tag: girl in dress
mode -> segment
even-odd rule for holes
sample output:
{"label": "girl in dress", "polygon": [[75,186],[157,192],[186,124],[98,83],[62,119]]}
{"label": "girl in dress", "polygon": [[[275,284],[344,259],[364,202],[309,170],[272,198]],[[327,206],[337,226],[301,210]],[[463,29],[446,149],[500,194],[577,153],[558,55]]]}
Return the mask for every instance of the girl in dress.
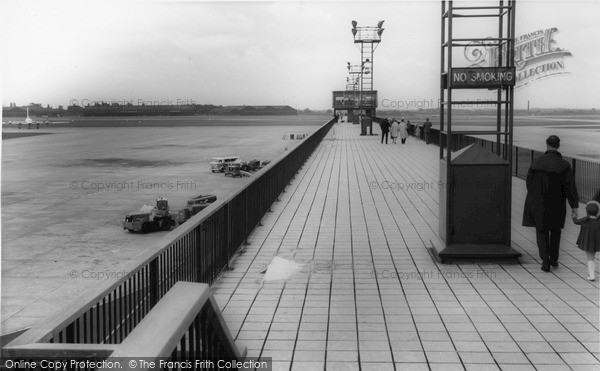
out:
{"label": "girl in dress", "polygon": [[600,204],[596,201],[591,201],[586,204],[586,210],[587,216],[578,220],[574,214],[573,219],[574,223],[581,226],[580,232],[577,240],[577,244],[580,249],[586,252],[587,256],[588,275],[587,279],[591,281],[595,281],[595,256],[596,252],[600,251],[600,220],[597,218],[600,210]]}

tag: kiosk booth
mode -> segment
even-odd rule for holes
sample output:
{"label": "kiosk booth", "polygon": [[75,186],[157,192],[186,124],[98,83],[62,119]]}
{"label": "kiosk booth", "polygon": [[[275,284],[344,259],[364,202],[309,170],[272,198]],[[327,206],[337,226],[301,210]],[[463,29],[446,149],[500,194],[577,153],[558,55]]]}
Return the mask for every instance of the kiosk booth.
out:
{"label": "kiosk booth", "polygon": [[[453,1],[443,0],[442,5],[442,24],[440,106],[440,179],[439,232],[445,246],[435,248],[436,257],[443,262],[450,259],[491,259],[516,260],[522,255],[511,247],[511,183],[514,87],[515,83],[514,50],[515,0],[499,1],[498,6],[455,6]],[[482,104],[495,107],[496,121],[492,127],[458,131],[453,129],[452,115],[453,105],[468,105],[472,107]],[[492,37],[470,38],[454,37],[453,28],[472,18],[491,20],[499,35]],[[496,136],[495,151],[491,152],[475,144],[458,149],[459,136]],[[466,59],[461,64],[460,55],[452,54],[458,47]],[[480,99],[480,91],[488,95],[488,99]]]}

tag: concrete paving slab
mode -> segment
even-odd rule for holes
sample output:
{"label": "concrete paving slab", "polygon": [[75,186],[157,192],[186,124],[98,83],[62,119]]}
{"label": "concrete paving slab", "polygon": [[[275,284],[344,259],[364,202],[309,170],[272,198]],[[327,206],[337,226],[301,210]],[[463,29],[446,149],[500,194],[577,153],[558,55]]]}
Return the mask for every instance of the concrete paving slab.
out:
{"label": "concrete paving slab", "polygon": [[[598,283],[585,280],[585,256],[574,246],[577,228],[567,222],[561,247],[560,268],[549,273],[541,272],[533,230],[520,226],[525,187],[521,180],[513,178],[513,244],[523,255],[518,264],[472,263],[440,265],[430,258],[427,247],[441,242],[437,234],[438,187],[395,191],[380,188],[383,182],[438,182],[438,148],[410,139],[406,145],[381,145],[376,137],[360,137],[356,126],[337,124],[335,139],[326,137],[260,227],[251,236],[253,243],[245,254],[243,262],[213,286],[215,293],[226,287],[232,288],[252,271],[247,263],[267,260],[279,255],[309,264],[310,269],[284,283],[275,314],[262,318],[273,326],[282,326],[279,331],[269,331],[261,349],[251,352],[255,356],[265,355],[265,345],[278,341],[297,341],[292,354],[298,353],[303,360],[292,357],[288,369],[306,366],[304,344],[315,343],[310,350],[325,352],[327,369],[353,368],[396,369],[530,369],[567,366],[566,358],[585,353],[585,358],[599,362],[598,353],[584,346],[598,344]],[[293,316],[277,314],[281,308],[297,310]],[[234,289],[224,307],[232,305],[238,291]],[[251,307],[263,300],[257,292]],[[569,339],[559,344],[559,333]],[[288,285],[294,285],[294,291],[287,292]],[[320,362],[310,365],[323,369]],[[233,337],[246,336],[241,332]]]}

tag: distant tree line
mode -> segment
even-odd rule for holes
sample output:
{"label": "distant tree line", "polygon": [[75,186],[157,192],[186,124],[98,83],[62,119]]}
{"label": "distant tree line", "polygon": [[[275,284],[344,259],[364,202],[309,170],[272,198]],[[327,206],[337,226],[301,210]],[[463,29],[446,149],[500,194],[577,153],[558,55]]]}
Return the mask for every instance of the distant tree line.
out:
{"label": "distant tree line", "polygon": [[10,107],[3,107],[3,117],[24,117],[28,107],[30,116],[41,117],[86,116],[175,116],[202,115],[231,115],[250,116],[254,115],[258,116],[271,115],[298,115],[297,110],[287,105],[267,105],[255,106],[251,105],[235,106],[222,106],[197,104],[179,105],[135,105],[129,104],[123,105],[115,103],[111,104],[105,103],[98,103],[82,107],[77,105],[68,106],[66,110],[61,106],[57,108],[53,108],[49,106],[45,107],[39,104],[31,104],[28,106],[19,107],[11,103]]}

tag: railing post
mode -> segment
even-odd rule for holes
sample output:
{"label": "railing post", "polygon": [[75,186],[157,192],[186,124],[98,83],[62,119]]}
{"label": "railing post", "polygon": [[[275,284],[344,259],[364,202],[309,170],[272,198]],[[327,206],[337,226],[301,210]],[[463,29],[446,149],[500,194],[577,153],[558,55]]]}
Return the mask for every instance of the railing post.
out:
{"label": "railing post", "polygon": [[225,231],[224,235],[225,239],[225,247],[228,251],[232,251],[231,244],[231,221],[230,216],[231,214],[230,209],[231,205],[229,202],[223,210],[224,215],[223,218],[225,225]]}
{"label": "railing post", "polygon": [[519,166],[519,147],[514,147],[515,149],[515,176],[517,176],[518,178],[519,170],[518,172]]}
{"label": "railing post", "polygon": [[158,302],[159,292],[158,294],[159,286],[158,288],[159,283],[158,270],[158,261],[159,257],[158,256],[149,263],[149,279],[150,301],[150,307],[152,307]]}
{"label": "railing post", "polygon": [[75,341],[75,322],[66,327],[65,331],[66,343],[74,343]]}
{"label": "railing post", "polygon": [[534,160],[534,150],[530,150],[530,164],[532,164]]}

